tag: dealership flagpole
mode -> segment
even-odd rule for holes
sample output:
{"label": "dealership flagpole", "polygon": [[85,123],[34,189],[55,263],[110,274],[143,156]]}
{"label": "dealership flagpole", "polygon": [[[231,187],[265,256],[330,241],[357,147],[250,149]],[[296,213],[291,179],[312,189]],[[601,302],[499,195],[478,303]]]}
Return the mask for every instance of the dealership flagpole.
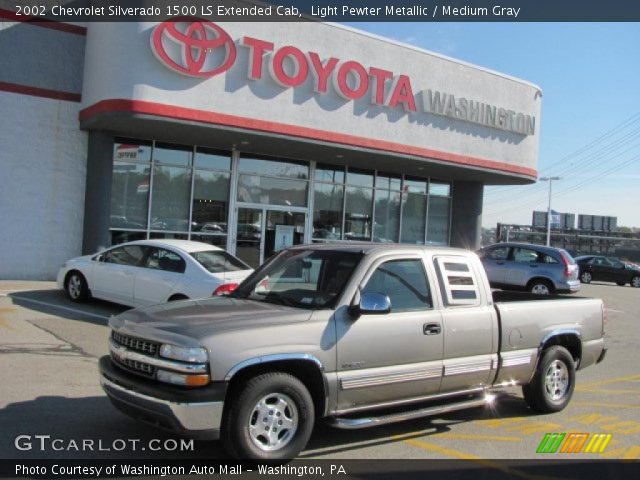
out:
{"label": "dealership flagpole", "polygon": [[553,177],[543,177],[538,180],[541,181],[548,181],[549,183],[548,205],[547,214],[547,229],[546,246],[550,246],[551,242],[551,216],[552,212],[551,208],[552,190],[552,184],[554,180],[560,180],[562,177],[555,176]]}

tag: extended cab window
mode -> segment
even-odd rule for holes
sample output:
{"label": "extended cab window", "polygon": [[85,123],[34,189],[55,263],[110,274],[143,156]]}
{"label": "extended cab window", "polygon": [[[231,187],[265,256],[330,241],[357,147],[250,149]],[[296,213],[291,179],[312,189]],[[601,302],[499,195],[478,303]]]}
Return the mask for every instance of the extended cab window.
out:
{"label": "extended cab window", "polygon": [[103,257],[103,261],[106,263],[111,263],[120,265],[137,266],[141,266],[141,264],[145,254],[145,248],[139,245],[127,245],[129,246],[117,247],[106,252]]}
{"label": "extended cab window", "polygon": [[480,297],[476,280],[469,263],[465,257],[450,256],[452,257],[439,257],[435,258],[435,262],[440,280],[443,297],[448,305],[461,305],[474,306],[479,304]]}
{"label": "extended cab window", "polygon": [[148,268],[179,273],[183,273],[185,271],[186,265],[185,261],[177,254],[171,251],[161,248],[151,248],[145,266]]}
{"label": "extended cab window", "polygon": [[402,259],[389,261],[382,264],[376,269],[367,282],[361,293],[379,293],[388,295],[391,301],[391,308],[392,312],[432,309],[432,304],[430,290],[428,285],[424,268],[421,259]]}

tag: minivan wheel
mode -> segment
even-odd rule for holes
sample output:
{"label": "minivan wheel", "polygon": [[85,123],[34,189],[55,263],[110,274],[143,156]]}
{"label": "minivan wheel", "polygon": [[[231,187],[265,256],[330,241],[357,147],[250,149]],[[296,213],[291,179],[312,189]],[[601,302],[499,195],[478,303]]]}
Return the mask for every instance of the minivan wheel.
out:
{"label": "minivan wheel", "polygon": [[552,346],[544,351],[540,360],[533,378],[529,384],[522,387],[524,398],[530,408],[541,413],[551,413],[563,410],[570,401],[575,385],[575,362],[568,350],[560,346]]}
{"label": "minivan wheel", "polygon": [[87,283],[84,277],[79,271],[73,271],[69,273],[66,279],[65,290],[67,294],[71,301],[76,302],[81,302],[85,301],[88,297],[88,288]]}
{"label": "minivan wheel", "polygon": [[631,280],[631,286],[635,287],[636,288],[640,288],[640,276],[634,276]]}
{"label": "minivan wheel", "polygon": [[591,273],[587,272],[583,272],[580,277],[580,281],[583,283],[588,284],[592,281],[592,277]]}
{"label": "minivan wheel", "polygon": [[534,280],[529,286],[529,291],[534,294],[541,295],[548,295],[553,292],[553,288],[548,281],[540,280]]}
{"label": "minivan wheel", "polygon": [[313,400],[304,384],[294,376],[281,372],[270,372],[251,378],[241,389],[233,391],[227,401],[222,425],[221,438],[224,447],[230,455],[239,459],[258,460],[264,461],[292,459],[304,449],[312,433],[315,417]]}

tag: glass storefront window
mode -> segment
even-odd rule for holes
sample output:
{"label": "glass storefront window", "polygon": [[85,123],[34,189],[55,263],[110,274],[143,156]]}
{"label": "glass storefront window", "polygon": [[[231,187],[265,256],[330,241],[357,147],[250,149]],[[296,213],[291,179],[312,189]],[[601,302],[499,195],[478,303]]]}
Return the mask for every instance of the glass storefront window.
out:
{"label": "glass storefront window", "polygon": [[309,169],[308,164],[268,158],[257,158],[240,157],[238,169],[242,173],[252,173],[260,175],[290,177],[301,179],[307,179],[309,176]]}
{"label": "glass storefront window", "polygon": [[404,191],[412,193],[418,193],[426,195],[427,193],[427,187],[428,183],[426,179],[417,179],[407,177],[409,178],[405,178],[404,187]]}
{"label": "glass storefront window", "polygon": [[344,183],[344,167],[337,167],[335,166],[318,164],[316,167],[315,176],[315,181],[319,182]]}
{"label": "glass storefront window", "polygon": [[[423,194],[413,192],[411,185],[403,195],[403,214],[402,221],[401,242],[406,243],[423,244],[425,236],[425,228],[427,196]],[[414,186],[413,188],[419,189],[419,186]]]}
{"label": "glass storefront window", "polygon": [[346,201],[344,235],[344,240],[348,240],[371,241],[372,214],[372,202],[373,190],[371,189],[350,186],[346,188]]}
{"label": "glass storefront window", "polygon": [[203,169],[231,170],[231,154],[229,153],[198,147],[196,150],[194,162],[195,168],[199,169]]}
{"label": "glass storefront window", "polygon": [[179,167],[168,167],[155,165],[153,175],[150,228],[152,230],[188,231],[190,186],[191,180],[190,169]]}
{"label": "glass storefront window", "polygon": [[197,232],[221,235],[226,235],[228,227],[227,224],[229,204],[230,173],[195,170],[191,230]]}
{"label": "glass storefront window", "polygon": [[116,245],[122,243],[140,240],[143,240],[147,238],[147,232],[123,231],[113,230],[110,232],[111,236],[111,245]]}
{"label": "glass storefront window", "polygon": [[[111,205],[111,212],[110,227],[118,229],[147,229],[149,186],[149,177],[150,165],[122,162],[114,162],[112,178]],[[118,153],[116,149],[116,158]]]}
{"label": "glass storefront window", "polygon": [[315,184],[314,201],[313,234],[313,239],[340,240],[342,232],[342,214],[344,191],[344,187],[340,185],[319,183]]}
{"label": "glass storefront window", "polygon": [[193,147],[187,146],[178,146],[160,143],[156,143],[154,150],[154,161],[156,164],[169,165],[190,166],[193,152]]}
{"label": "glass storefront window", "polygon": [[375,214],[373,242],[398,242],[400,214],[400,192],[398,191],[376,189],[375,194]]}
{"label": "glass storefront window", "polygon": [[378,172],[376,179],[376,188],[381,188],[395,190],[400,190],[401,186],[401,177],[398,175],[394,175],[383,173]]}
{"label": "glass storefront window", "polygon": [[307,205],[307,194],[308,182],[305,180],[298,180],[257,176],[244,174],[239,176],[237,201],[251,203],[276,205],[297,206],[303,207]]}
{"label": "glass storefront window", "polygon": [[446,196],[450,196],[450,183],[435,182],[431,181],[429,185],[429,194],[431,195]]}
{"label": "glass storefront window", "polygon": [[429,244],[442,245],[448,245],[449,235],[449,225],[450,203],[450,199],[446,197],[430,196],[429,199],[428,222],[427,241]]}
{"label": "glass storefront window", "polygon": [[118,162],[123,161],[130,162],[149,163],[151,159],[151,142],[139,141],[140,140],[116,139],[114,146],[114,162]]}
{"label": "glass storefront window", "polygon": [[350,185],[358,186],[363,187],[373,187],[374,177],[373,172],[371,171],[355,169],[348,169],[346,179],[346,183]]}
{"label": "glass storefront window", "polygon": [[191,240],[209,244],[226,250],[227,236],[225,235],[201,235],[191,234]]}

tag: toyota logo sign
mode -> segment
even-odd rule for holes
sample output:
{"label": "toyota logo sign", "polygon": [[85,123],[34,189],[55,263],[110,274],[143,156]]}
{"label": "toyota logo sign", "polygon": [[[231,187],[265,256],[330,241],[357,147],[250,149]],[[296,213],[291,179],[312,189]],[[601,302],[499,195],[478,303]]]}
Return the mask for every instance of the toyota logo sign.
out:
{"label": "toyota logo sign", "polygon": [[176,72],[189,76],[203,78],[211,77],[227,71],[234,64],[236,57],[236,45],[227,32],[213,22],[203,20],[196,17],[180,17],[159,24],[153,31],[151,38],[151,48],[158,59],[165,65]]}

